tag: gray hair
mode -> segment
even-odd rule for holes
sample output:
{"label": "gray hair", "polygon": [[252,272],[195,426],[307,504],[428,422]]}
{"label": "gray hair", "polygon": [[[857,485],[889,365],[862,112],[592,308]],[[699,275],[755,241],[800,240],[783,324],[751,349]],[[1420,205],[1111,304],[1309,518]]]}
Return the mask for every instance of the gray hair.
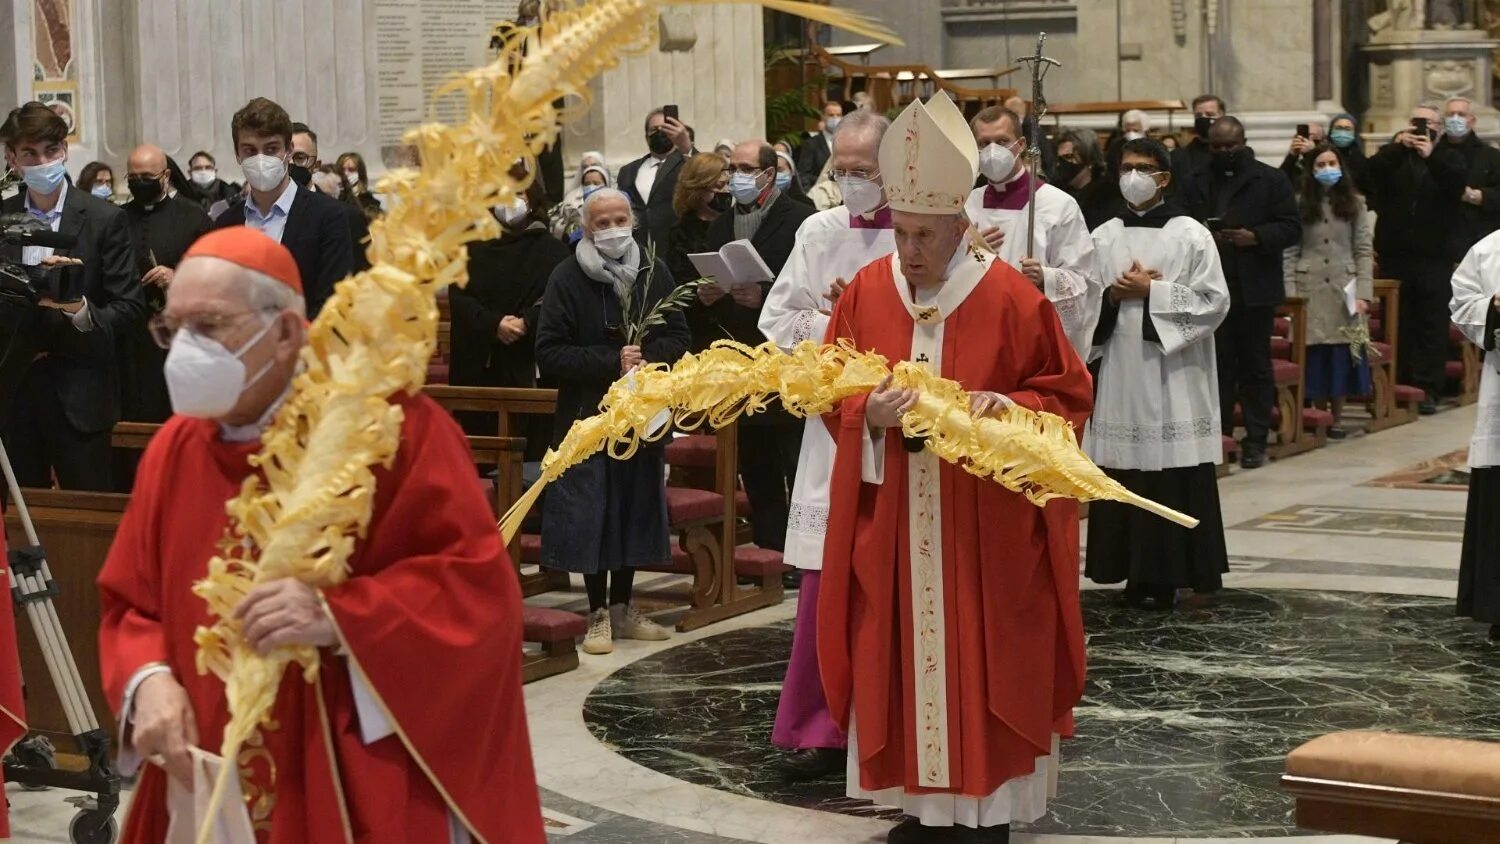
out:
{"label": "gray hair", "polygon": [[1121,126],[1127,123],[1134,122],[1139,122],[1141,126],[1141,131],[1145,132],[1150,130],[1150,120],[1148,114],[1144,111],[1140,109],[1128,109],[1121,116]]}
{"label": "gray hair", "polygon": [[602,187],[592,193],[584,199],[581,214],[586,226],[593,207],[599,202],[611,199],[619,199],[624,201],[630,212],[632,228],[635,223],[634,209],[627,194],[620,190],[612,187]]}
{"label": "gray hair", "polygon": [[839,138],[847,134],[851,135],[865,133],[873,133],[875,145],[878,149],[884,135],[891,125],[891,121],[885,117],[871,110],[861,108],[842,118],[834,135],[833,142],[836,148]]}
{"label": "gray hair", "polygon": [[244,274],[249,282],[246,292],[246,298],[251,308],[258,312],[281,312],[290,310],[301,316],[306,317],[305,298],[283,283],[262,272],[240,266],[240,271]]}
{"label": "gray hair", "polygon": [[1472,113],[1474,104],[1471,98],[1463,96],[1453,96],[1447,98],[1444,102],[1442,109],[1437,109],[1439,114],[1445,112],[1448,105],[1454,102],[1464,102],[1467,108],[1466,110]]}

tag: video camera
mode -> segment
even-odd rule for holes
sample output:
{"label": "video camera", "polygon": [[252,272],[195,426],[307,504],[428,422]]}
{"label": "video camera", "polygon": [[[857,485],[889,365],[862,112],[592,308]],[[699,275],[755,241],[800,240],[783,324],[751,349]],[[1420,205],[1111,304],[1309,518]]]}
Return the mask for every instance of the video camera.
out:
{"label": "video camera", "polygon": [[[57,298],[55,291],[49,290],[41,268],[25,266],[0,254],[0,301],[23,306],[34,306],[43,297]],[[70,248],[76,244],[76,236],[53,231],[46,223],[22,212],[0,216],[0,249],[9,246],[34,246],[58,249]]]}

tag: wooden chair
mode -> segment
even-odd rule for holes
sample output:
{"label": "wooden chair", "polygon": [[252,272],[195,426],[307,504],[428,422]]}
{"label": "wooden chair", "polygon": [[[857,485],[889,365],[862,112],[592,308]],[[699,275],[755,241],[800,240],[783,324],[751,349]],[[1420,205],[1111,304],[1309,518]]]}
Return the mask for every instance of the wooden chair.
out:
{"label": "wooden chair", "polygon": [[1369,322],[1373,346],[1379,357],[1371,360],[1372,394],[1365,402],[1371,419],[1366,428],[1367,432],[1373,433],[1415,421],[1417,417],[1416,403],[1420,401],[1420,395],[1406,395],[1403,403],[1397,380],[1397,348],[1394,339],[1398,336],[1400,281],[1392,279],[1375,279],[1374,284],[1375,300]]}
{"label": "wooden chair", "polygon": [[1296,799],[1295,821],[1299,827],[1329,832],[1397,839],[1414,844],[1467,844],[1498,840],[1500,829],[1500,744],[1443,738],[1368,732],[1344,732],[1319,737],[1294,750],[1288,757],[1282,787]]}
{"label": "wooden chair", "polygon": [[[856,90],[868,93],[872,100],[872,109],[879,113],[903,106],[915,99],[932,95],[937,90],[946,90],[967,115],[989,105],[1000,104],[1018,93],[1016,88],[977,88],[961,85],[948,78],[974,78],[973,71],[966,70],[947,75],[924,64],[882,65],[855,64],[841,58],[815,42],[809,47],[806,56],[830,82],[842,80],[841,101],[851,101]],[[997,81],[1020,68],[1012,67],[1005,69],[996,69],[984,75]],[[821,94],[816,105],[821,106],[826,95]]]}

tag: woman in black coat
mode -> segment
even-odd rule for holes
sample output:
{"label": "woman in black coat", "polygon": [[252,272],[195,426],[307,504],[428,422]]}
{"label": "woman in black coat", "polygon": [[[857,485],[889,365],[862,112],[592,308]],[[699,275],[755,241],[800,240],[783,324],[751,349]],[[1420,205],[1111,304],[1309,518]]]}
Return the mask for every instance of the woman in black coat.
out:
{"label": "woman in black coat", "polygon": [[[501,237],[469,245],[468,285],[450,288],[451,328],[450,381],[453,385],[520,388],[536,386],[535,333],[548,277],[570,255],[568,248],[551,235],[546,226],[545,198],[538,184],[532,184],[522,202],[493,209],[502,226]],[[498,423],[493,414],[463,413],[459,419],[470,435],[495,435]]]}
{"label": "woman in black coat", "polygon": [[[604,188],[590,195],[583,208],[584,233],[574,256],[561,263],[550,277],[542,305],[536,340],[537,362],[542,375],[555,381],[558,389],[554,442],[560,442],[574,421],[594,415],[610,386],[640,364],[675,362],[688,348],[689,332],[680,312],[668,312],[664,324],[649,330],[638,345],[628,344],[625,332],[673,290],[674,282],[665,262],[646,263],[643,247],[634,238],[629,198],[617,189]],[[630,603],[635,567],[666,563],[670,557],[662,446],[644,446],[626,461],[600,453],[569,470],[549,486],[543,503],[542,566],[583,575],[590,607],[590,628],[581,647],[586,654],[610,653],[613,638],[667,639],[666,631],[641,615]]]}

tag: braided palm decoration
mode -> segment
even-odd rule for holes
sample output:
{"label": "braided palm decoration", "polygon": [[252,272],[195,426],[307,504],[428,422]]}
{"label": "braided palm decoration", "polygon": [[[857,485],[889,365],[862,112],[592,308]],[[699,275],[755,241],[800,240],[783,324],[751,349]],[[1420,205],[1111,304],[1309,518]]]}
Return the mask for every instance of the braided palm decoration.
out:
{"label": "braided palm decoration", "polygon": [[[581,115],[589,105],[588,83],[628,54],[648,49],[657,41],[658,15],[666,5],[708,5],[732,0],[552,0],[553,11],[539,27],[515,29],[491,64],[459,75],[437,92],[438,97],[463,97],[469,117],[460,125],[427,124],[408,130],[403,139],[420,153],[421,169],[396,169],[381,179],[378,188],[392,199],[385,217],[371,224],[369,252],[372,268],[342,281],[312,326],[293,391],[262,438],[263,449],[251,460],[265,475],[248,477],[238,497],[226,504],[231,520],[220,554],[209,561],[207,576],[194,587],[216,620],[197,632],[198,668],[224,679],[230,716],[220,751],[227,762],[213,792],[210,815],[217,810],[239,750],[270,715],[282,675],[295,663],[309,683],[316,679],[320,659],[314,647],[286,647],[262,657],[247,646],[232,611],[255,585],[290,576],[320,588],[343,582],[354,547],[369,525],[375,494],[374,466],[391,466],[400,442],[402,412],[387,397],[421,388],[436,340],[438,290],[466,283],[467,243],[499,236],[498,225],[488,209],[508,202],[528,187],[533,177],[513,178],[510,169],[519,160],[535,173],[537,155],[557,137],[560,125]],[[896,37],[856,13],[794,0],[752,0],[759,6],[795,14],[891,43]],[[207,841],[211,827],[204,826],[198,840]]]}
{"label": "braided palm decoration", "polygon": [[806,340],[787,354],[769,342],[755,348],[721,340],[699,355],[687,354],[672,367],[655,363],[615,383],[602,401],[600,414],[575,422],[557,448],[545,455],[540,478],[501,520],[501,532],[509,542],[546,485],[567,470],[606,448],[611,458],[628,459],[642,443],[660,439],[670,428],[663,419],[670,414],[679,428],[722,427],[743,414],[759,412],[778,396],[789,412],[803,416],[827,413],[838,400],[871,391],[889,374],[895,387],[917,389],[920,399],[902,421],[905,435],[926,438],[926,446],[942,459],[1021,494],[1038,506],[1060,496],[1081,501],[1109,500],[1132,504],[1188,528],[1197,526],[1197,520],[1131,492],[1094,465],[1080,449],[1071,426],[1061,417],[1013,406],[986,418],[969,413],[969,395],[958,383],[936,376],[920,365],[902,361],[890,370],[884,357],[872,352],[859,352],[847,344],[819,346]]}

